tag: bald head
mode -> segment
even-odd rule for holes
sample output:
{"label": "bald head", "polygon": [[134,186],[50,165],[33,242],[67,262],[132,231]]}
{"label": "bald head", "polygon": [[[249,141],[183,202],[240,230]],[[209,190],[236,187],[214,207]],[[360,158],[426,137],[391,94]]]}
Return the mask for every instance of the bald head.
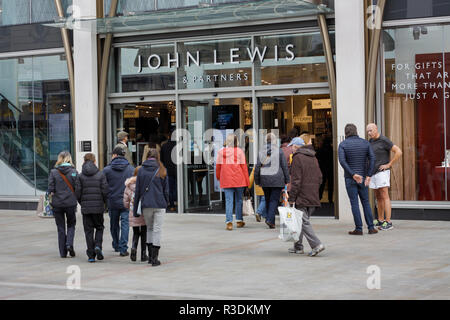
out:
{"label": "bald head", "polygon": [[379,137],[379,133],[377,125],[373,123],[371,123],[367,125],[367,130],[366,128],[369,138],[373,139],[377,139]]}

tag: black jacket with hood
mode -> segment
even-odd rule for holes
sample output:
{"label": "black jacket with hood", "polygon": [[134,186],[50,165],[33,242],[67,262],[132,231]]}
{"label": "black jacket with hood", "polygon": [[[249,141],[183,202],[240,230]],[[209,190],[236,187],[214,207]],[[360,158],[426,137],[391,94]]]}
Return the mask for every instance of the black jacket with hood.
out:
{"label": "black jacket with hood", "polygon": [[108,198],[108,184],[105,176],[92,161],[86,161],[83,165],[81,174],[78,175],[76,192],[78,201],[81,205],[81,210],[82,214],[103,214],[105,210],[105,204]]}
{"label": "black jacket with hood", "polygon": [[133,175],[134,171],[134,167],[130,165],[127,159],[122,156],[118,156],[112,160],[110,164],[104,168],[103,172],[106,177],[109,188],[108,203],[108,208],[111,209],[126,211],[123,204],[123,200],[125,188],[125,181]]}
{"label": "black jacket with hood", "polygon": [[58,208],[68,208],[77,206],[77,199],[75,193],[71,191],[71,190],[64,180],[58,172],[58,171],[62,173],[67,179],[70,184],[76,193],[76,182],[78,174],[75,168],[71,165],[67,163],[64,163],[51,170],[49,175],[48,190],[49,193],[53,193],[52,198],[52,206]]}

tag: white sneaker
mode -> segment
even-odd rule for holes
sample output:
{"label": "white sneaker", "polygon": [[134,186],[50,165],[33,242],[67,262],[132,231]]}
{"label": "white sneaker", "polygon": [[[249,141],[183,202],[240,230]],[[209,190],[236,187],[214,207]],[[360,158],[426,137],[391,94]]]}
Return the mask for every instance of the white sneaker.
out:
{"label": "white sneaker", "polygon": [[320,245],[313,249],[312,250],[309,254],[310,257],[316,256],[316,255],[324,250],[325,250],[325,248],[323,244],[320,244]]}

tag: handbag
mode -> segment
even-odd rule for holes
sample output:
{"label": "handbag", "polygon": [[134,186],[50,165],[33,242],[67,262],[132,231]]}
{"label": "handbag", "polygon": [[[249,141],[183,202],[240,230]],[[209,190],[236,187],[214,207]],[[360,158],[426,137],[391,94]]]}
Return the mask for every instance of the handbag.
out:
{"label": "handbag", "polygon": [[138,206],[136,212],[137,215],[140,216],[142,215],[142,207],[141,202],[142,204],[142,199],[145,194],[148,190],[154,178],[159,171],[159,168],[158,168],[155,173],[152,177],[141,198],[138,203]]}
{"label": "handbag", "polygon": [[54,218],[54,216],[51,204],[51,196],[47,191],[45,195],[40,195],[37,211],[37,216],[43,218]]}
{"label": "handbag", "polygon": [[243,216],[250,216],[255,215],[255,213],[253,207],[252,202],[250,197],[249,197],[243,200],[243,208],[242,210]]}

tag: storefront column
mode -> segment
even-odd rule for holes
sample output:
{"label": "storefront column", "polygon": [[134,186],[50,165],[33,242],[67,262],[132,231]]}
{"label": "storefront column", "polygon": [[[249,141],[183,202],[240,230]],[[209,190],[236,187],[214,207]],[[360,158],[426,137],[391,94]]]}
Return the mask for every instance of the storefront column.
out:
{"label": "storefront column", "polygon": [[[74,30],[73,34],[75,87],[75,95],[76,113],[74,113],[76,137],[75,145],[77,170],[81,170],[84,155],[88,152],[83,152],[80,145],[81,141],[91,141],[91,152],[95,154],[98,160],[97,148],[98,142],[98,98],[97,47],[97,38],[95,32],[82,31]],[[73,0],[74,9],[73,14],[75,19],[82,18],[96,18],[96,1],[88,0]]]}
{"label": "storefront column", "polygon": [[[365,138],[365,55],[364,44],[365,46],[364,33],[365,24],[364,17],[364,1],[358,0],[347,0],[345,1],[335,1],[335,7],[336,37],[335,41],[336,45],[336,66],[337,88],[337,140],[338,144],[344,140],[344,128],[347,123],[354,123],[357,127],[359,136]],[[353,223],[353,217],[350,204],[345,187],[344,172],[340,164],[338,167],[339,213],[339,221],[345,223]]]}

